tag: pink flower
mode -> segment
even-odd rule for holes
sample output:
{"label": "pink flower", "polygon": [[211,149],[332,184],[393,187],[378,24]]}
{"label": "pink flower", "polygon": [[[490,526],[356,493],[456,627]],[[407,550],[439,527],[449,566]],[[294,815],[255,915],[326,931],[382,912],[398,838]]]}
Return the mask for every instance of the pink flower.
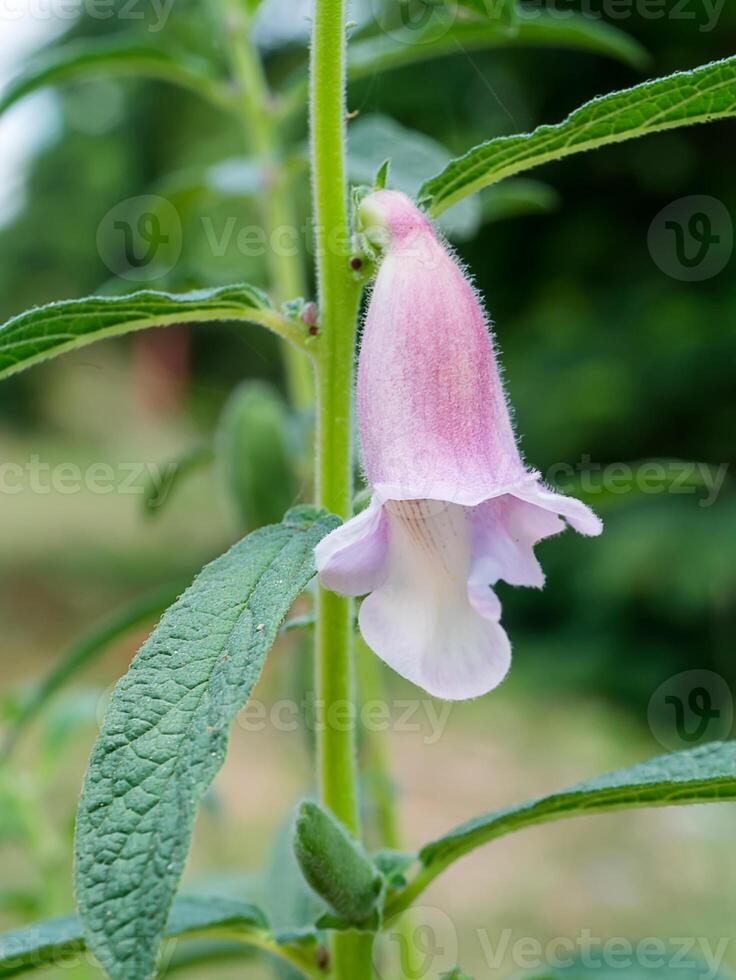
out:
{"label": "pink flower", "polygon": [[599,535],[603,525],[586,505],[545,488],[536,472],[526,469],[517,447],[485,317],[478,296],[457,262],[437,238],[427,218],[401,192],[377,191],[362,201],[361,213],[367,236],[382,240],[384,250],[365,321],[358,371],[357,404],[364,468],[374,497],[366,510],[326,537],[316,549],[317,566],[324,586],[344,595],[368,595],[361,605],[358,624],[367,643],[393,669],[437,697],[456,700],[482,695],[500,684],[510,665],[510,642],[500,623],[501,605],[492,587],[501,579],[513,585],[542,587],[545,577],[532,549],[538,541],[564,530],[565,521],[582,534]]}

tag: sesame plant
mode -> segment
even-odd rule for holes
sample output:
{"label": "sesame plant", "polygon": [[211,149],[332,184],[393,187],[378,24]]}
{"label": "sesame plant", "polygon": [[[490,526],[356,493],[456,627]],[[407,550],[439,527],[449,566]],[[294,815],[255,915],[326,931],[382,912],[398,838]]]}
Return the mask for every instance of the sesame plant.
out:
{"label": "sesame plant", "polygon": [[[160,39],[153,45],[128,36],[58,46],[22,74],[0,101],[3,110],[39,86],[107,73],[159,78],[196,92],[243,132],[250,156],[269,175],[258,194],[264,228],[293,224],[298,185],[312,184],[313,277],[305,255],[268,254],[270,291],[243,283],[180,292],[144,289],[52,303],[20,314],[0,327],[0,372],[4,377],[97,340],[170,324],[258,324],[283,342],[292,412],[314,416],[314,435],[304,426],[298,454],[315,492],[274,522],[256,528],[205,568],[179,596],[164,591],[125,610],[72,647],[18,720],[22,728],[74,671],[122,632],[161,612],[160,620],[115,688],[81,790],[75,834],[75,913],[0,936],[0,976],[18,976],[84,949],[112,980],[146,980],[167,967],[170,940],[197,938],[197,960],[215,977],[222,941],[268,960],[286,975],[340,980],[421,975],[375,951],[376,935],[395,927],[436,877],[467,853],[528,826],[590,812],[736,799],[736,746],[721,742],[666,755],[506,809],[482,814],[409,852],[391,832],[373,854],[365,844],[365,793],[359,777],[357,643],[430,695],[453,701],[486,695],[502,681],[510,666],[511,643],[503,627],[495,583],[540,587],[544,580],[533,545],[569,526],[591,538],[602,532],[601,521],[588,507],[545,486],[518,450],[483,302],[445,238],[440,219],[543,163],[664,130],[736,115],[736,57],[600,96],[563,119],[516,136],[490,137],[411,188],[392,178],[393,140],[374,133],[374,175],[367,184],[350,179],[349,83],[352,79],[447,54],[452,49],[546,45],[583,49],[641,64],[642,52],[624,33],[583,17],[558,20],[537,9],[531,18],[511,0],[471,0],[435,5],[427,22],[402,23],[399,4],[379,23],[350,24],[345,0],[315,0],[307,65],[275,88],[250,31],[259,0],[236,0],[212,10],[212,30],[222,31],[222,62],[209,63]],[[258,903],[178,891],[199,804],[225,759],[230,723],[248,700],[283,623],[313,638],[314,690],[327,719],[333,706],[348,706],[349,724],[318,726],[313,797],[303,802],[279,845],[298,864],[309,901],[278,929]],[[292,165],[301,112],[309,119],[309,174]],[[312,612],[287,620],[289,609],[304,591]],[[219,440],[214,452],[248,452],[247,441]],[[362,463],[368,492],[355,493],[357,459]]]}

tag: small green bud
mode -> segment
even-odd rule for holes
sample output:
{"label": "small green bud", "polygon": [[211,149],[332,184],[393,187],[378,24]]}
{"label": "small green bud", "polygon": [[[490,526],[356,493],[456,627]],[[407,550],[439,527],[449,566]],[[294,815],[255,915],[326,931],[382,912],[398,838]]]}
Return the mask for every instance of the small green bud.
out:
{"label": "small green bud", "polygon": [[294,844],[297,860],[308,884],[330,907],[339,917],[354,925],[360,925],[377,912],[383,888],[383,877],[360,846],[332,814],[313,801],[304,801],[300,807],[296,823]]}

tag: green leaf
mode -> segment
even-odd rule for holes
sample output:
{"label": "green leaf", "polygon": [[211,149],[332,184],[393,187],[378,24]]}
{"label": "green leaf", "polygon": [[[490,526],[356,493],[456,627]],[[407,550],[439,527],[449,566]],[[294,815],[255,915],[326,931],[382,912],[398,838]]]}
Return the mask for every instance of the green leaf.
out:
{"label": "green leaf", "polygon": [[59,691],[107,649],[112,642],[122,635],[159,615],[173,602],[183,589],[183,583],[163,587],[134,600],[97,624],[71,644],[64,652],[48,673],[33,689],[24,702],[5,737],[0,759],[6,759],[21,735]]}
{"label": "green leaf", "polygon": [[[9,978],[44,966],[68,961],[70,954],[83,952],[87,946],[79,916],[71,915],[42,922],[0,935],[0,978]],[[181,896],[174,903],[165,932],[166,937],[218,934],[224,932],[232,934],[242,933],[243,941],[247,943],[249,932],[264,930],[268,926],[263,913],[251,904],[235,900],[210,897]]]}
{"label": "green leaf", "polygon": [[112,39],[77,41],[49,49],[33,59],[27,68],[9,83],[0,96],[0,115],[24,97],[44,86],[98,77],[121,76],[144,77],[167,81],[188,89],[227,109],[233,109],[233,97],[224,80],[218,78],[207,62],[190,54],[179,52],[169,46],[165,50],[145,43],[134,37]]}
{"label": "green leaf", "polygon": [[373,190],[380,190],[385,188],[390,166],[390,159],[388,158],[383,161],[378,170],[374,179],[373,186]]}
{"label": "green leaf", "polygon": [[[425,134],[405,128],[392,118],[377,114],[362,115],[349,126],[348,174],[354,183],[376,186],[375,169],[383,176],[386,166],[385,154],[390,153],[390,167],[385,175],[389,186],[402,191],[412,197],[416,197],[426,173],[444,167],[451,159],[451,154],[444,146]],[[556,191],[539,181],[519,178],[488,190],[480,200],[469,198],[442,215],[440,223],[446,234],[457,241],[473,237],[483,220],[494,221],[527,213],[551,212],[557,205],[559,198]]]}
{"label": "green leaf", "polygon": [[455,968],[441,976],[439,980],[472,980],[472,978],[458,967]]}
{"label": "green leaf", "polygon": [[595,99],[579,108],[560,124],[542,126],[528,134],[496,138],[480,145],[452,162],[437,176],[425,182],[419,193],[419,203],[433,215],[437,215],[469,195],[504,178],[530,169],[546,162],[598,147],[677,127],[736,115],[736,56],[691,71],[676,74]]}
{"label": "green leaf", "polygon": [[421,849],[418,856],[424,867],[403,893],[399,893],[386,912],[392,916],[400,911],[451,863],[476,848],[499,837],[523,828],[579,815],[630,808],[736,800],[736,741],[712,743],[692,749],[663,756],[580,783],[566,790],[506,808],[486,813],[463,824]]}
{"label": "green leaf", "polygon": [[483,843],[524,827],[586,813],[624,808],[719,801],[736,799],[736,741],[715,743],[663,756],[580,783],[570,789],[498,811],[493,811],[471,820],[423,848],[419,853],[420,859],[426,866],[438,861],[453,860]]}
{"label": "green leaf", "polygon": [[[251,963],[256,950],[235,941],[207,939],[188,939],[184,937],[178,940],[170,955],[167,951],[165,970],[160,971],[161,980],[182,973],[190,977],[202,976],[202,970],[198,973],[193,972],[196,967],[203,968],[207,977],[215,975],[221,964],[235,963],[242,968]],[[296,969],[293,974],[294,980],[302,980],[303,974]]]}
{"label": "green leaf", "polygon": [[249,697],[287,609],[314,574],[314,546],[340,522],[335,517],[305,506],[289,511],[281,524],[258,529],[207,567],[165,615],[116,688],[88,768],[77,819],[75,876],[77,903],[90,947],[113,980],[146,980],[154,972],[156,953],[185,861],[198,803],[224,761],[230,722]]}
{"label": "green leaf", "polygon": [[360,925],[377,913],[383,886],[383,876],[364,852],[361,846],[332,814],[315,802],[305,800],[300,807],[295,827],[294,842],[295,853],[304,877],[314,892],[322,898],[339,917],[354,925]]}
{"label": "green leaf", "polygon": [[568,17],[561,19],[553,13],[535,7],[533,15],[519,21],[512,31],[503,20],[456,20],[448,30],[432,38],[433,24],[428,24],[428,38],[423,38],[421,32],[410,28],[394,30],[354,41],[349,47],[348,76],[352,80],[450,55],[462,55],[466,52],[505,47],[543,47],[582,50],[619,59],[637,68],[642,68],[648,61],[648,54],[636,41],[623,32],[601,21],[570,11]]}
{"label": "green leaf", "polygon": [[406,885],[405,873],[416,860],[416,854],[409,854],[390,849],[384,849],[373,855],[373,861],[384,877],[388,888],[395,889]]}
{"label": "green leaf", "polygon": [[240,321],[258,323],[298,343],[298,327],[275,310],[264,293],[248,285],[235,285],[176,294],[146,290],[120,296],[91,297],[53,303],[22,313],[0,326],[0,378],[8,376],[43,360],[102,339],[146,328],[175,324],[217,321]]}
{"label": "green leaf", "polygon": [[296,454],[290,451],[288,432],[291,419],[285,401],[272,386],[260,381],[246,381],[236,388],[227,403],[220,419],[215,439],[217,462],[230,498],[244,527],[250,528],[274,521],[294,502],[298,489],[294,463]]}

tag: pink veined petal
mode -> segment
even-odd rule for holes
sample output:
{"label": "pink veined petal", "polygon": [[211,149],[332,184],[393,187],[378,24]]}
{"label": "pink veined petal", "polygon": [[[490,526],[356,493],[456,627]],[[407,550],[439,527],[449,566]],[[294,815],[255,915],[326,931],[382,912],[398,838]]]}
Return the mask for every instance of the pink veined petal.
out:
{"label": "pink veined petal", "polygon": [[380,265],[366,315],[360,350],[357,384],[357,404],[363,463],[371,486],[385,488],[386,497],[444,499],[471,506],[525,479],[525,469],[516,444],[486,319],[479,299],[468,277],[419,211],[404,194],[382,190],[366,198],[362,206],[389,231],[390,242]]}
{"label": "pink veined petal", "polygon": [[492,590],[485,584],[485,594],[474,586],[472,602],[468,582],[471,554],[470,511],[457,505],[434,501],[408,501],[387,503],[388,551],[384,580],[362,604],[359,619],[361,631],[368,645],[393,669],[434,696],[454,701],[483,695],[499,684],[510,667],[511,652],[508,637],[499,623],[500,605]]}
{"label": "pink veined petal", "polygon": [[473,558],[470,581],[475,584],[494,584],[501,579],[515,586],[543,587],[544,575],[533,549],[536,542],[565,530],[565,524],[557,515],[509,494],[487,500],[472,510],[473,542]]}
{"label": "pink veined petal", "polygon": [[392,668],[439,698],[460,699],[484,694],[501,682],[510,664],[510,643],[500,624],[501,604],[492,586],[502,579],[513,585],[542,586],[545,577],[533,551],[537,542],[564,529],[566,521],[583,535],[599,535],[603,524],[582,502],[553,492],[540,483],[538,474],[526,469],[518,450],[483,308],[468,276],[411,200],[396,191],[379,191],[365,197],[360,208],[366,234],[385,248],[364,323],[357,381],[358,418],[365,471],[374,493],[370,509],[330,534],[316,549],[317,564],[323,584],[344,595],[370,594],[361,606],[360,625],[366,641]]}
{"label": "pink veined petal", "polygon": [[470,579],[471,584],[495,583],[501,579],[514,586],[543,587],[544,575],[533,549],[539,541],[565,530],[565,521],[558,515],[563,515],[577,531],[590,535],[601,533],[602,524],[595,514],[578,500],[554,493],[536,483],[517,486],[506,494],[487,500],[472,510],[473,538],[473,556]]}
{"label": "pink veined petal", "polygon": [[358,596],[366,594],[378,586],[385,574],[385,565],[388,547],[388,527],[382,504],[374,498],[368,508],[327,535],[317,546],[315,553],[316,566],[322,583],[325,587],[342,595]]}
{"label": "pink veined petal", "polygon": [[560,494],[550,490],[537,482],[517,486],[510,491],[514,496],[539,508],[561,516],[577,531],[586,536],[597,536],[603,531],[603,523],[591,508],[575,498]]}
{"label": "pink veined petal", "polygon": [[502,604],[489,582],[485,581],[481,577],[474,574],[475,566],[472,562],[467,585],[468,600],[477,613],[486,619],[500,621],[502,614]]}

